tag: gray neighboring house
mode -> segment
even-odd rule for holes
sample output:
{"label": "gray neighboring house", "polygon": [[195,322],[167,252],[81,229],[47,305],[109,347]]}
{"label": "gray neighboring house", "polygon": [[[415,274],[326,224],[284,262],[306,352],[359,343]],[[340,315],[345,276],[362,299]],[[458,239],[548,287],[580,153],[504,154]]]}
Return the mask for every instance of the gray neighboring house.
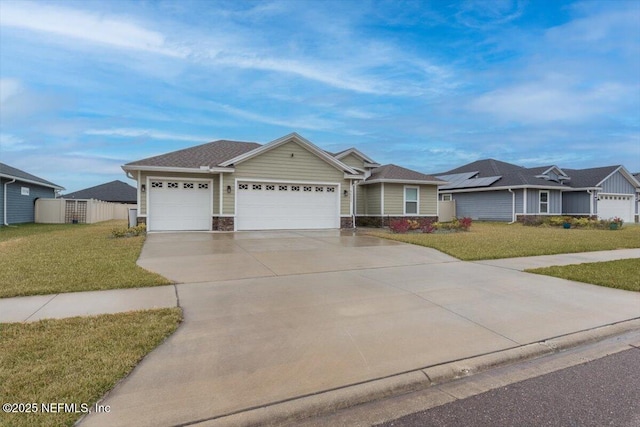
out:
{"label": "gray neighboring house", "polygon": [[439,187],[439,200],[454,200],[456,204],[456,215],[460,217],[466,216],[479,220],[504,221],[512,222],[523,216],[553,215],[596,216],[606,219],[618,216],[626,222],[637,222],[638,208],[636,201],[640,185],[637,179],[621,165],[582,169],[564,169],[555,165],[527,168],[493,159],[486,159],[473,162],[444,173],[433,174],[438,178],[447,181],[447,185]]}
{"label": "gray neighboring house", "polygon": [[136,188],[126,183],[119,180],[109,182],[60,196],[65,199],[92,199],[115,203],[128,204],[137,204],[137,192]]}
{"label": "gray neighboring house", "polygon": [[21,170],[0,162],[0,217],[3,225],[34,222],[35,218],[35,200],[41,198],[55,198],[58,191],[64,190],[64,188],[56,184]]}

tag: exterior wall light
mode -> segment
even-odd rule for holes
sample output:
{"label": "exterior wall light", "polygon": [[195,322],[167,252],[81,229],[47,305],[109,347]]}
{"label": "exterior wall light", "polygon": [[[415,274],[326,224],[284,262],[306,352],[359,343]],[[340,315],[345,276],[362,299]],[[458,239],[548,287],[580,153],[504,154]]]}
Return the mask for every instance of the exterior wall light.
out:
{"label": "exterior wall light", "polygon": [[347,197],[348,195],[348,190],[345,189],[343,192],[344,197]]}
{"label": "exterior wall light", "polygon": [[147,185],[143,184],[141,186],[141,192],[144,193],[146,192],[146,186]]}
{"label": "exterior wall light", "polygon": [[232,191],[231,187],[229,184],[226,189],[226,190],[229,195]]}

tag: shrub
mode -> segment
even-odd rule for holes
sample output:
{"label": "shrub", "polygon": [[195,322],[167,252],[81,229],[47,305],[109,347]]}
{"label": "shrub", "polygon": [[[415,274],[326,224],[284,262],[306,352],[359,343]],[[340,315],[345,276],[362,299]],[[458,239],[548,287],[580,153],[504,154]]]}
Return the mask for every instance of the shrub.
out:
{"label": "shrub", "polygon": [[423,222],[421,226],[421,231],[424,233],[430,234],[437,230],[436,225],[429,220],[423,221]]}
{"label": "shrub", "polygon": [[116,238],[129,237],[137,236],[142,235],[146,233],[146,224],[141,224],[135,227],[125,228],[121,228],[112,230],[112,237]]}
{"label": "shrub", "polygon": [[415,220],[407,220],[407,221],[409,225],[409,230],[416,230],[420,228],[420,224],[419,221]]}
{"label": "shrub", "polygon": [[394,220],[390,221],[389,227],[393,233],[406,233],[410,228],[410,224],[408,220],[406,219],[396,219],[398,220]]}
{"label": "shrub", "polygon": [[472,224],[472,219],[468,217],[464,217],[459,221],[459,225],[460,229],[467,231],[469,230]]}

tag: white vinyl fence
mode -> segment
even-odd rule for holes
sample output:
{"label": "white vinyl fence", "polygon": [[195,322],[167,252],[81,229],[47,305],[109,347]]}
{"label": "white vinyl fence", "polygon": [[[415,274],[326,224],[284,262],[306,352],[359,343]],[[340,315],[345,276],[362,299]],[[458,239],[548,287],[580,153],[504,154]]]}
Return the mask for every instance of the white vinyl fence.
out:
{"label": "white vinyl fence", "polygon": [[93,223],[116,219],[128,219],[128,209],[137,207],[136,205],[105,202],[93,199],[37,199],[35,205],[35,223]]}

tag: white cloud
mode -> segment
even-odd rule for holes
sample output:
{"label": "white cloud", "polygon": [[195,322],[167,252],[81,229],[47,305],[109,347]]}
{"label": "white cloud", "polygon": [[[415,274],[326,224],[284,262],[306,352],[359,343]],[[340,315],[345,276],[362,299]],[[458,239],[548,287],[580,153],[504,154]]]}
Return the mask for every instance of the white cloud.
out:
{"label": "white cloud", "polygon": [[19,81],[15,79],[5,78],[0,78],[0,105],[4,104],[7,100],[14,96],[22,91],[22,87]]}
{"label": "white cloud", "polygon": [[129,138],[140,138],[140,137],[153,139],[164,140],[199,142],[203,143],[210,140],[209,137],[193,135],[170,133],[149,129],[121,128],[114,128],[110,129],[90,129],[83,132],[88,135],[111,136]]}
{"label": "white cloud", "polygon": [[146,51],[176,57],[183,57],[188,53],[184,50],[167,44],[165,38],[161,33],[147,29],[124,18],[118,17],[109,17],[94,13],[40,3],[22,2],[3,2],[1,7],[0,20],[0,26],[12,27],[53,34],[77,39],[93,43],[99,43],[119,48]]}
{"label": "white cloud", "polygon": [[36,148],[36,146],[26,143],[23,139],[10,134],[0,133],[0,151],[21,151]]}
{"label": "white cloud", "polygon": [[511,120],[523,123],[533,123],[563,121],[585,121],[595,116],[602,117],[612,111],[622,98],[636,92],[639,88],[629,88],[616,83],[603,82],[590,88],[575,87],[560,79],[553,78],[535,82],[522,84],[495,90],[480,96],[470,102],[470,109],[477,112],[488,113],[501,120]]}

